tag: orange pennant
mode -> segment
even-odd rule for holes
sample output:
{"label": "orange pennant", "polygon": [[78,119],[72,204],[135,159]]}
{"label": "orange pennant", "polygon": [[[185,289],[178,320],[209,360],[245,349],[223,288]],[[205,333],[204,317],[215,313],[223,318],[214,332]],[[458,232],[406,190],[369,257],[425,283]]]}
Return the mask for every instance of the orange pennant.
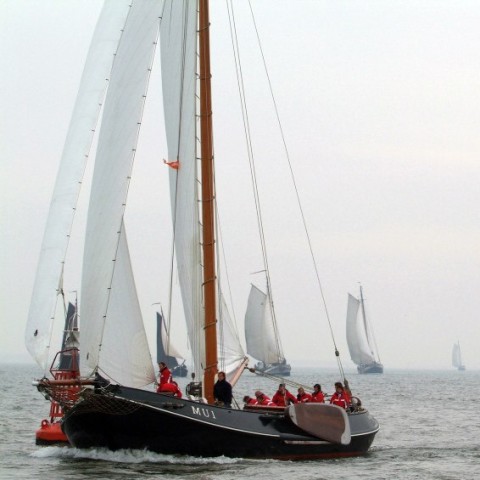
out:
{"label": "orange pennant", "polygon": [[174,169],[178,170],[180,165],[179,160],[168,162],[164,159],[164,163],[170,167]]}

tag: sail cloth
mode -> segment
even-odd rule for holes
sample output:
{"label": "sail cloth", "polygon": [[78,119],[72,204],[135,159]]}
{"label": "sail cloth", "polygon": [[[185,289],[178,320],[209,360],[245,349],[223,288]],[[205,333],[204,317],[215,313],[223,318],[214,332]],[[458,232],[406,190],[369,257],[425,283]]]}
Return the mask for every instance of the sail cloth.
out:
{"label": "sail cloth", "polygon": [[70,123],[53,193],[39,258],[25,334],[25,343],[30,354],[43,369],[47,368],[49,347],[57,296],[62,287],[63,262],[65,258],[76,205],[89,153],[104,97],[122,29],[129,10],[130,0],[106,0],[97,23],[86,61]]}
{"label": "sail cloth", "polygon": [[139,387],[152,383],[156,378],[151,359],[147,337],[145,331],[133,276],[124,225],[122,225],[121,233],[111,291],[109,306],[104,331],[98,367],[102,374],[117,383],[130,386]]}
{"label": "sail cloth", "polygon": [[[105,357],[111,353],[117,359],[124,354],[123,349],[114,349],[105,335],[111,334],[124,336],[124,332],[118,333],[127,317],[113,303],[119,297],[112,291],[118,280],[113,277],[116,270],[117,248],[121,254],[119,247],[121,228],[128,188],[143,110],[145,97],[158,35],[159,20],[163,5],[162,1],[141,1],[132,3],[118,48],[105,103],[93,177],[86,233],[82,283],[81,306],[82,331],[81,368],[83,375],[90,375],[100,363],[103,372],[121,383],[137,386],[139,379],[133,385],[119,377],[117,371],[111,371],[114,361]],[[148,383],[149,366],[136,363],[129,368],[138,369],[144,377],[141,383]],[[137,324],[143,323],[139,311],[127,321]],[[127,281],[118,281],[119,286],[130,289],[132,285]],[[122,293],[132,300],[136,294],[130,290]],[[138,338],[131,338],[137,345],[141,343]]]}
{"label": "sail cloth", "polygon": [[272,363],[281,363],[284,359],[283,354],[279,349],[279,345],[276,338],[273,323],[270,302],[268,297],[269,296],[252,284],[245,317],[245,333],[247,349],[247,353],[253,357],[267,364]]}
{"label": "sail cloth", "polygon": [[204,314],[202,306],[202,282],[200,229],[198,191],[198,178],[196,160],[196,68],[197,4],[196,0],[179,1],[175,0],[166,0],[162,18],[160,34],[163,99],[169,162],[178,162],[178,169],[169,168],[171,205],[175,244],[175,252],[184,313],[196,378],[203,378],[203,366],[205,366],[205,349],[203,332],[204,324]]}
{"label": "sail cloth", "polygon": [[169,368],[172,368],[179,365],[178,359],[184,359],[180,354],[174,347],[169,340],[169,336],[166,328],[164,318],[162,313],[157,312],[156,316],[157,320],[157,363],[165,362]]}
{"label": "sail cloth", "polygon": [[229,313],[227,305],[221,291],[218,299],[220,299],[219,306],[218,349],[218,360],[219,370],[225,371],[228,380],[236,377],[238,369],[243,369],[246,360],[246,356],[240,341],[236,327]]}
{"label": "sail cloth", "polygon": [[457,342],[453,345],[452,354],[452,366],[456,368],[463,366],[462,362],[460,346]]}
{"label": "sail cloth", "polygon": [[375,361],[374,355],[369,345],[365,329],[365,324],[362,318],[358,314],[360,304],[359,300],[350,294],[348,294],[347,319],[346,332],[347,330],[347,341],[352,361],[358,365],[363,365],[371,363]]}

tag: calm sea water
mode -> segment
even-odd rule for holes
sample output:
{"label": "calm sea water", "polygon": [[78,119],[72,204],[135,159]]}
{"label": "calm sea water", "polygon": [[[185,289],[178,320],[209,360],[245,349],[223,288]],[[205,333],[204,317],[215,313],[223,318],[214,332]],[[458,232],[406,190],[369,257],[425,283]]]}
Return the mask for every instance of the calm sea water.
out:
{"label": "calm sea water", "polygon": [[[71,448],[35,446],[34,433],[43,418],[48,416],[49,404],[31,385],[32,379],[40,377],[40,373],[34,366],[0,365],[0,479],[38,479],[45,480],[68,479],[147,479],[231,480],[248,479],[330,480],[335,478],[350,479],[480,479],[480,417],[478,413],[480,394],[480,372],[434,371],[387,371],[384,375],[362,376],[352,373],[349,378],[353,393],[359,396],[379,422],[381,428],[369,453],[362,457],[331,460],[292,462],[219,458],[213,459],[198,459],[131,451],[111,452],[100,449],[85,451]],[[319,382],[330,394],[339,375],[333,371],[315,371],[311,369],[297,369],[292,377],[309,385]],[[239,399],[259,388],[272,395],[277,385],[247,373],[235,388],[235,395]]]}

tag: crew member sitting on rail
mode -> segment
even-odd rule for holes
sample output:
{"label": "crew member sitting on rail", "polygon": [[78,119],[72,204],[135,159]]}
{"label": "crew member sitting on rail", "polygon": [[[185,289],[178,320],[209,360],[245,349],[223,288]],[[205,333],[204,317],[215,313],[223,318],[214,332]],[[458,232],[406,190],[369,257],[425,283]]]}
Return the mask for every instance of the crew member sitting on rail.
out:
{"label": "crew member sitting on rail", "polygon": [[174,381],[170,381],[172,382],[162,384],[158,386],[157,391],[157,393],[169,393],[173,394],[173,396],[180,398],[182,398],[182,394],[180,389],[178,388],[178,384]]}
{"label": "crew member sitting on rail", "polygon": [[266,396],[263,392],[259,391],[255,391],[256,401],[256,405],[269,406],[275,406],[275,405],[268,396]]}
{"label": "crew member sitting on rail", "polygon": [[279,385],[279,388],[272,398],[272,401],[275,405],[280,406],[287,406],[291,403],[298,403],[296,398],[285,388],[285,383],[284,385],[283,383]]}
{"label": "crew member sitting on rail", "polygon": [[172,381],[172,376],[171,372],[167,366],[165,362],[161,362],[158,364],[159,368],[159,386],[166,383],[171,383]]}
{"label": "crew member sitting on rail", "polygon": [[298,390],[297,399],[299,403],[307,403],[312,401],[312,395],[306,392],[305,391],[303,387],[299,387]]}
{"label": "crew member sitting on rail", "polygon": [[330,400],[330,404],[336,405],[344,408],[348,409],[351,402],[350,396],[348,394],[345,390],[341,382],[336,382],[335,385],[336,392],[331,396]]}
{"label": "crew member sitting on rail", "polygon": [[243,402],[247,405],[251,406],[252,405],[256,405],[258,404],[256,399],[251,397],[247,395],[243,397]]}
{"label": "crew member sitting on rail", "polygon": [[317,384],[314,385],[314,392],[312,393],[312,397],[311,402],[321,403],[325,403],[325,399],[323,391],[322,393],[321,385],[317,383]]}

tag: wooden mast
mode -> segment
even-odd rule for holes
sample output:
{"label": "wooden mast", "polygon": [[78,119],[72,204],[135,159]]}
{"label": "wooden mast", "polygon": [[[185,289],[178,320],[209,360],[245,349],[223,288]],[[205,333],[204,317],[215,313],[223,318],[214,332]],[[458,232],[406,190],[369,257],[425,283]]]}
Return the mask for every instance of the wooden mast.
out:
{"label": "wooden mast", "polygon": [[217,370],[217,365],[216,298],[215,240],[214,215],[214,187],[213,154],[212,112],[211,93],[210,49],[209,42],[209,9],[208,0],[199,0],[199,37],[200,101],[200,136],[201,140],[202,212],[203,244],[203,256],[205,323],[204,329],[205,333],[206,364],[204,374],[204,386],[203,393],[209,404],[214,402],[213,387]]}

